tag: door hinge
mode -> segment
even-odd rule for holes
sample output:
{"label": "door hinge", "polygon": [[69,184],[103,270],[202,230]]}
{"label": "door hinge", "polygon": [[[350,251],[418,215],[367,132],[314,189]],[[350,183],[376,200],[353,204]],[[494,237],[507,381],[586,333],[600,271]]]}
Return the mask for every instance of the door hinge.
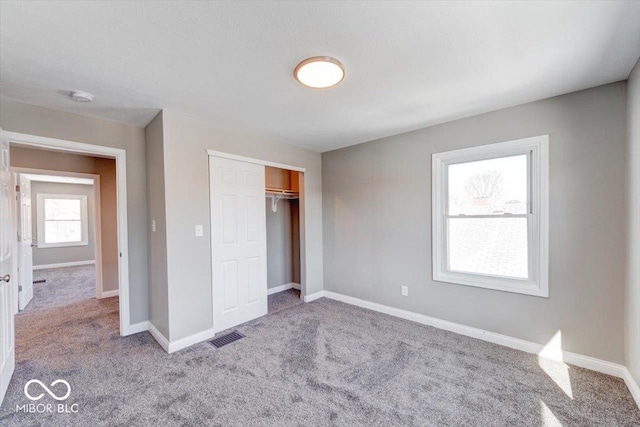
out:
{"label": "door hinge", "polygon": [[19,194],[20,190],[20,185],[16,185],[16,192],[18,192]]}
{"label": "door hinge", "polygon": [[18,291],[21,292],[22,292],[22,285],[19,285],[18,287]]}

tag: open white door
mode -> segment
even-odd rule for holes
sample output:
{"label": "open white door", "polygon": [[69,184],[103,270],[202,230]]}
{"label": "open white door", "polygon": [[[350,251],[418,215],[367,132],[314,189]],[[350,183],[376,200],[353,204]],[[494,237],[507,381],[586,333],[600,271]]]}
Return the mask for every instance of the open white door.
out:
{"label": "open white door", "polygon": [[0,261],[0,405],[7,390],[15,365],[15,346],[13,293],[10,281],[13,264],[12,253],[11,212],[10,198],[13,193],[10,187],[9,152],[9,144],[5,134],[0,130]]}
{"label": "open white door", "polygon": [[211,210],[213,305],[213,328],[218,332],[267,314],[268,310],[267,295],[266,228],[265,180],[265,169],[263,165],[254,164],[212,156],[209,159],[210,172]]}
{"label": "open white door", "polygon": [[19,273],[19,309],[24,310],[33,297],[33,256],[32,245],[33,241],[32,234],[32,211],[31,188],[31,181],[22,175],[19,176],[19,184],[18,196],[19,222],[18,251]]}

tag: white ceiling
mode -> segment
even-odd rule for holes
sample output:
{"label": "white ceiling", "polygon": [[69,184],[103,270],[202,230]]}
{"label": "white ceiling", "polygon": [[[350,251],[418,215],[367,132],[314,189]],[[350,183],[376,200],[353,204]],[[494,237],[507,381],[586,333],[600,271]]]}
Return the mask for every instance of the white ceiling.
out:
{"label": "white ceiling", "polygon": [[[101,117],[143,128],[161,107],[243,128],[321,152],[464,117],[625,79],[640,54],[640,2],[355,2],[11,2],[3,1],[0,6],[0,95],[8,99],[81,114]],[[346,66],[346,78],[338,87],[314,91],[298,84],[291,75],[300,60],[315,55],[333,55]],[[64,96],[72,89],[87,90],[97,96],[93,104],[79,104]]]}

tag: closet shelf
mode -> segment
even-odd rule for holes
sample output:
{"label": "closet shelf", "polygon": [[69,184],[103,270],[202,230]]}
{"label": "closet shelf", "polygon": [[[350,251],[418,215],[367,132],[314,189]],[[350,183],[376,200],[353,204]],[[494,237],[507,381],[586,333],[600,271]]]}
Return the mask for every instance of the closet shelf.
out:
{"label": "closet shelf", "polygon": [[266,196],[280,196],[280,198],[293,199],[298,199],[299,197],[299,192],[288,190],[272,188],[266,188]]}
{"label": "closet shelf", "polygon": [[266,197],[271,197],[271,208],[273,212],[277,212],[277,207],[279,200],[284,199],[292,200],[293,199],[299,199],[299,193],[294,191],[281,189],[270,188],[266,187]]}

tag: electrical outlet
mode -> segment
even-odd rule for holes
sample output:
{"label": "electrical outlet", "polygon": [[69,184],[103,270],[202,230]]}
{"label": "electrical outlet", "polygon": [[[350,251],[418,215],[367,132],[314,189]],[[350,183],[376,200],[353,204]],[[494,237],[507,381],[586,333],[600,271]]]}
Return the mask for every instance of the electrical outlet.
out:
{"label": "electrical outlet", "polygon": [[402,296],[408,296],[408,286],[402,286],[401,289]]}
{"label": "electrical outlet", "polygon": [[195,228],[195,236],[198,237],[202,237],[204,234],[203,225],[196,225]]}
{"label": "electrical outlet", "polygon": [[156,221],[154,220],[152,220],[151,224],[152,232],[156,232]]}

